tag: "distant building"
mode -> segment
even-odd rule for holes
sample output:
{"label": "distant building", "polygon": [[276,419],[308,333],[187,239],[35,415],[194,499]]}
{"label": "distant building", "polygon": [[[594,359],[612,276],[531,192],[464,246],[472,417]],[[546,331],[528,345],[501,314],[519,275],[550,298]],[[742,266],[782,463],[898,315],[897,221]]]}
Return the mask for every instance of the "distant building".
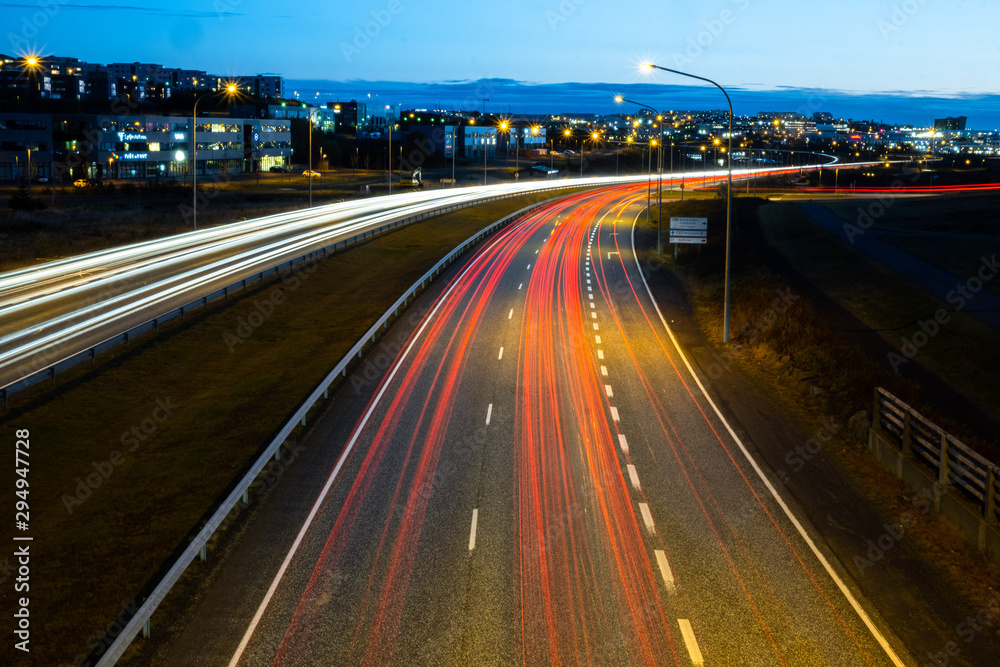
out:
{"label": "distant building", "polygon": [[492,126],[469,125],[462,128],[463,132],[460,138],[462,150],[461,154],[465,157],[483,157],[485,151],[487,157],[496,157],[497,141],[497,128]]}
{"label": "distant building", "polygon": [[543,127],[536,127],[534,133],[531,127],[525,126],[515,126],[510,128],[509,149],[515,152],[519,151],[523,153],[527,151],[544,149],[547,141],[546,136],[546,129]]}
{"label": "distant building", "polygon": [[[51,117],[32,114],[0,114],[0,182],[8,182],[17,181],[23,178],[52,177],[52,160],[53,132]],[[29,166],[29,149],[31,152]]]}
{"label": "distant building", "polygon": [[327,107],[333,110],[335,117],[335,132],[339,134],[353,134],[364,128],[367,124],[368,120],[367,107],[366,103],[359,103],[354,100],[346,102],[327,103]]}
{"label": "distant building", "polygon": [[941,119],[935,119],[934,124],[935,131],[964,131],[966,128],[967,117],[963,116],[958,117],[949,117]]}
{"label": "distant building", "polygon": [[[27,69],[23,58],[16,58],[0,54],[0,94],[18,96],[24,99],[83,100],[94,102],[103,102],[115,99],[120,95],[141,101],[157,102],[170,98],[172,92],[192,92],[218,90],[227,80],[204,71],[164,67],[160,64],[135,62],[103,65],[83,62],[76,58],[51,56],[41,58],[36,66]],[[259,74],[247,77],[234,77],[244,94],[264,99],[282,98],[284,94],[284,80],[278,75]]]}
{"label": "distant building", "polygon": [[[28,150],[31,150],[31,175],[68,178],[169,179],[185,180],[190,178],[192,147],[191,118],[182,116],[132,116],[77,114],[0,114],[0,181],[9,181],[27,175]],[[201,175],[265,171],[274,166],[288,166],[291,155],[290,120],[201,117],[197,121],[197,172]]]}
{"label": "distant building", "polygon": [[256,75],[251,77],[242,77],[238,79],[242,91],[257,98],[266,99],[280,99],[284,97],[284,82],[281,76],[273,75]]}

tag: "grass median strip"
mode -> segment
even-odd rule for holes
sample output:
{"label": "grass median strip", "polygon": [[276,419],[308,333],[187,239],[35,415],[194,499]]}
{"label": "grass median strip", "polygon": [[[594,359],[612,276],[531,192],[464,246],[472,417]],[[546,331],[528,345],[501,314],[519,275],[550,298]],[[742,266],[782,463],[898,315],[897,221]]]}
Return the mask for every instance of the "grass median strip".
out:
{"label": "grass median strip", "polygon": [[552,192],[477,206],[406,227],[318,264],[316,269],[270,285],[147,344],[97,372],[78,377],[68,389],[54,393],[50,400],[4,414],[0,428],[12,443],[15,429],[30,428],[33,443],[32,496],[34,544],[32,614],[46,629],[31,651],[38,664],[65,664],[87,653],[105,634],[119,612],[152,577],[240,471],[357,340],[408,287],[455,246],[486,225],[524,206],[566,192]]}

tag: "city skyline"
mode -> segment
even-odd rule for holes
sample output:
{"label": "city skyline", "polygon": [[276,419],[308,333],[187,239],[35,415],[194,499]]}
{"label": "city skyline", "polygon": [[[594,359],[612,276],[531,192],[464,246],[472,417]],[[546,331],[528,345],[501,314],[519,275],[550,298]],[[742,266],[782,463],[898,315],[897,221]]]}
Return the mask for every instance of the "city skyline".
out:
{"label": "city skyline", "polygon": [[[565,83],[678,84],[671,75],[640,73],[638,63],[649,61],[706,76],[735,89],[754,91],[821,90],[832,96],[898,95],[902,97],[972,99],[995,92],[991,81],[980,73],[995,70],[1000,54],[989,32],[1000,10],[983,1],[963,2],[963,11],[956,12],[922,3],[850,0],[831,10],[749,0],[726,0],[682,6],[648,2],[630,5],[629,12],[617,11],[596,0],[563,0],[542,5],[515,0],[498,8],[470,4],[446,16],[426,5],[415,7],[405,0],[310,7],[308,13],[272,13],[269,5],[251,0],[218,0],[211,5],[184,0],[165,10],[143,1],[127,5],[61,2],[48,5],[9,3],[0,7],[7,30],[4,49],[14,56],[34,51],[95,62],[156,62],[175,67],[205,69],[223,76],[273,72],[291,80],[454,82],[507,79],[545,85]],[[96,39],[79,29],[80,21],[94,22],[116,39]],[[254,44],[247,35],[266,36],[266,44]],[[969,22],[970,12],[983,19]]]}
{"label": "city skyline", "polygon": [[[725,108],[725,99],[710,86],[642,83],[628,85],[615,83],[579,83],[541,84],[503,79],[425,83],[417,84],[395,81],[315,81],[291,79],[284,82],[288,96],[309,103],[356,100],[361,101],[384,100],[385,104],[412,107],[482,110],[482,97],[488,98],[485,107],[488,113],[524,115],[542,115],[585,112],[602,115],[634,113],[635,108],[614,103],[614,95],[621,93],[645,101],[661,110],[720,110]],[[751,116],[763,111],[798,112],[810,117],[814,112],[828,112],[837,117],[919,127],[930,127],[936,118],[961,115],[969,117],[969,130],[992,131],[1000,127],[1000,96],[986,95],[957,98],[906,96],[891,92],[864,94],[804,88],[777,90],[755,90],[729,87],[736,115]]]}

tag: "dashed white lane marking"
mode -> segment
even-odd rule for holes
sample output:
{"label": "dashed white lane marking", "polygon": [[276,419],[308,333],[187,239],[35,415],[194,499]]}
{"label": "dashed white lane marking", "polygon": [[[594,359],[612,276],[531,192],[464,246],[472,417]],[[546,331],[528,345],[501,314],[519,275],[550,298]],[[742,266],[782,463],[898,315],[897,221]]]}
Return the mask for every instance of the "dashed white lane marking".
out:
{"label": "dashed white lane marking", "polygon": [[590,302],[590,308],[595,310],[596,306],[594,302]]}
{"label": "dashed white lane marking", "polygon": [[616,407],[612,406],[611,405],[610,410],[613,421],[618,422],[620,422],[620,419],[618,411]]}
{"label": "dashed white lane marking", "polygon": [[602,341],[601,336],[597,335],[599,336],[595,336],[595,341],[598,345],[602,344]]}
{"label": "dashed white lane marking", "polygon": [[675,592],[675,581],[664,551],[660,550],[654,550],[655,557],[662,577],[669,592]]}
{"label": "dashed white lane marking", "polygon": [[531,264],[528,264],[527,266],[527,270],[530,270],[531,266]]}
{"label": "dashed white lane marking", "polygon": [[591,282],[589,279],[585,282],[589,285],[591,284]]}
{"label": "dashed white lane marking", "polygon": [[608,375],[608,370],[606,366],[602,365],[600,368],[602,376],[607,377]]}
{"label": "dashed white lane marking", "polygon": [[598,323],[593,323],[593,328],[595,331],[600,329]]}
{"label": "dashed white lane marking", "polygon": [[478,514],[478,509],[473,509],[471,526],[469,542],[469,549],[470,551],[474,550],[476,541],[477,524]]}
{"label": "dashed white lane marking", "polygon": [[508,316],[508,319],[511,319],[513,315],[514,310],[512,309],[511,309]]}
{"label": "dashed white lane marking", "polygon": [[504,348],[502,345],[499,349],[498,360],[501,360],[503,357]]}
{"label": "dashed white lane marking", "polygon": [[488,407],[488,409],[486,417],[486,425],[489,425],[491,420],[492,407],[493,407],[492,403],[490,403]]}
{"label": "dashed white lane marking", "polygon": [[523,286],[523,283],[519,284],[518,290],[521,290]]}
{"label": "dashed white lane marking", "polygon": [[699,647],[691,625],[689,619],[678,619],[678,623],[688,652],[694,665],[704,665],[704,659]]}
{"label": "dashed white lane marking", "polygon": [[604,355],[603,350],[598,350],[597,353],[598,358],[602,360],[604,359]]}
{"label": "dashed white lane marking", "polygon": [[639,508],[646,528],[649,533],[655,533],[655,527],[652,516],[647,503],[639,503]]}
{"label": "dashed white lane marking", "polygon": [[626,455],[629,451],[627,440],[625,434],[619,434],[618,436],[621,449]]}
{"label": "dashed white lane marking", "polygon": [[[539,252],[539,250],[537,250],[536,249],[535,254],[538,254]],[[544,244],[544,241],[543,242]]]}
{"label": "dashed white lane marking", "polygon": [[627,471],[633,488],[638,490],[640,487],[640,483],[635,466],[631,464],[627,464]]}
{"label": "dashed white lane marking", "polygon": [[607,384],[606,384],[604,388],[608,397],[611,398],[614,396],[612,386]]}
{"label": "dashed white lane marking", "polygon": [[592,315],[592,319],[596,319],[597,317],[597,316],[596,312],[592,312],[591,315]]}

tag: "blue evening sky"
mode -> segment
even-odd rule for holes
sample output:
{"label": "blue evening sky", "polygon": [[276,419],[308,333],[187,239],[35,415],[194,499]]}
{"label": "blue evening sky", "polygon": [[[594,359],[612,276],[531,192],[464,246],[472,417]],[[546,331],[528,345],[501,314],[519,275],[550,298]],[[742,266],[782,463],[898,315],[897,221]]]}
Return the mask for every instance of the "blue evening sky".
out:
{"label": "blue evening sky", "polygon": [[[740,91],[780,91],[801,88],[822,91],[821,97],[880,95],[955,98],[954,115],[963,113],[963,103],[983,106],[977,97],[997,93],[1000,74],[1000,3],[992,0],[841,0],[835,3],[780,0],[633,1],[585,0],[504,0],[496,3],[423,0],[354,0],[347,2],[228,0],[175,0],[171,3],[130,0],[127,4],[66,0],[0,3],[0,23],[6,32],[0,52],[15,54],[29,44],[47,54],[75,56],[94,63],[145,61],[227,75],[278,73],[292,80],[350,81],[362,93],[366,82],[442,83],[502,79],[535,83],[683,84],[687,81],[668,74],[641,75],[635,66],[644,59],[706,76]],[[867,115],[879,118],[878,108]]]}

